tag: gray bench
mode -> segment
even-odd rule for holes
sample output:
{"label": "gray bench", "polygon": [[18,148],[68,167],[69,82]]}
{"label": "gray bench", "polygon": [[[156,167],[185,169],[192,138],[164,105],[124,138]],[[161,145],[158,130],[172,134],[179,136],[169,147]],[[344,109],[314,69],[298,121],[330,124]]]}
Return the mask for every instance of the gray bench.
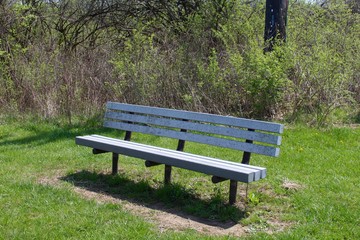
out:
{"label": "gray bench", "polygon": [[[251,153],[261,154],[275,157],[279,155],[279,146],[281,142],[281,135],[284,126],[280,124],[234,117],[154,107],[108,102],[103,126],[126,131],[125,139],[121,140],[98,135],[76,136],[76,144],[93,148],[93,154],[112,152],[112,173],[117,175],[119,154],[125,155],[145,160],[146,167],[150,167],[163,164],[165,168],[165,184],[170,183],[172,166],[195,171],[211,175],[213,183],[218,183],[230,179],[230,185],[229,204],[236,203],[237,182],[249,183],[266,177],[266,168],[249,165]],[[183,152],[186,141],[195,142],[215,146],[239,150],[243,152],[241,163],[212,158]],[[177,149],[173,150],[137,143],[130,141],[132,132],[136,132],[178,139]]]}

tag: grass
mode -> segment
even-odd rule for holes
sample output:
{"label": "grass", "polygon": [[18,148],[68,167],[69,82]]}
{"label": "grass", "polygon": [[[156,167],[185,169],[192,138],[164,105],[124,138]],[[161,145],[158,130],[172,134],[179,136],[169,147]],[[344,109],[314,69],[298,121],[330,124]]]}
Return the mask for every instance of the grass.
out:
{"label": "grass", "polygon": [[[268,175],[266,179],[250,185],[247,200],[244,194],[246,186],[240,185],[239,203],[235,206],[226,205],[227,197],[228,183],[212,184],[209,177],[201,174],[175,168],[173,176],[174,184],[167,186],[162,185],[163,172],[162,167],[145,168],[142,160],[125,157],[120,160],[121,175],[110,176],[111,163],[109,154],[92,155],[90,149],[74,145],[74,136],[94,133],[122,137],[121,133],[88,124],[69,127],[54,123],[48,123],[28,120],[24,122],[14,121],[3,121],[0,127],[0,239],[175,239],[232,239],[228,236],[211,236],[190,230],[173,231],[173,230],[162,231],[153,223],[124,209],[122,204],[109,202],[105,203],[85,198],[74,191],[73,186],[114,197],[120,196],[127,201],[147,206],[162,205],[163,209],[174,210],[194,217],[222,222],[236,222],[245,226],[249,233],[242,237],[252,239],[360,239],[360,186],[358,165],[360,158],[360,128],[347,127],[324,129],[312,129],[300,126],[286,128],[279,158],[273,158],[253,155],[251,164],[268,167]],[[239,152],[219,149],[208,150],[197,144],[190,144],[185,147],[186,151],[234,160],[239,158]],[[177,142],[141,135],[134,135],[136,141],[175,148]],[[51,179],[58,178],[57,184],[42,184],[40,179]],[[277,231],[282,225],[287,226],[281,231]]]}

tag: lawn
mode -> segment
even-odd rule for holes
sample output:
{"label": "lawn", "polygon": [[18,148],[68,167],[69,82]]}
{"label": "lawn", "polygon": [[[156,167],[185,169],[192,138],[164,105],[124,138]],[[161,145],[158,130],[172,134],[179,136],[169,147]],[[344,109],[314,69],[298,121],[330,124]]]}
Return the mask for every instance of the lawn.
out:
{"label": "lawn", "polygon": [[[254,155],[251,164],[267,167],[267,178],[249,185],[248,196],[245,184],[240,184],[239,189],[238,203],[234,206],[227,205],[228,183],[212,184],[209,176],[180,169],[174,171],[173,185],[167,186],[162,185],[163,170],[161,166],[146,169],[142,160],[123,157],[120,161],[120,175],[111,176],[111,163],[109,154],[92,155],[89,148],[76,146],[74,142],[75,136],[93,133],[116,137],[124,134],[89,124],[69,125],[26,120],[22,122],[3,120],[0,126],[0,239],[233,239],[236,235],[250,239],[360,239],[360,171],[359,167],[360,153],[360,128],[352,126],[334,127],[326,129],[314,129],[301,126],[286,126],[280,156],[276,158]],[[186,151],[237,161],[241,155],[235,151],[214,148],[210,150],[196,144],[189,144],[185,146]],[[187,227],[170,227],[157,218],[161,211],[191,219]],[[134,140],[175,148],[177,142],[143,135],[135,135]],[[220,230],[216,233],[195,227],[199,222],[216,225]],[[239,230],[238,235],[223,226],[237,226]],[[166,220],[171,224],[171,218]]]}

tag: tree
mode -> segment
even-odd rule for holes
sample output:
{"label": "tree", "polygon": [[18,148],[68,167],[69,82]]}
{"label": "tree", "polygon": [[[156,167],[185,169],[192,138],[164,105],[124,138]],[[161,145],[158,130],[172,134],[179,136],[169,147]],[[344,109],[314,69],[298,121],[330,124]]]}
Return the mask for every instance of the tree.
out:
{"label": "tree", "polygon": [[265,28],[264,39],[266,43],[265,52],[272,51],[274,45],[277,39],[284,42],[286,41],[286,30],[287,18],[288,0],[266,0],[266,9],[265,24]]}

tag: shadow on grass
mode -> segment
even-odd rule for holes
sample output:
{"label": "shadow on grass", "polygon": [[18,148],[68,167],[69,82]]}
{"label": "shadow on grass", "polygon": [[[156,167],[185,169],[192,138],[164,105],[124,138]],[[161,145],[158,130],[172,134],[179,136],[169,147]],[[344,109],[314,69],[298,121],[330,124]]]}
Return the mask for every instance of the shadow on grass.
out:
{"label": "shadow on grass", "polygon": [[[22,124],[16,123],[15,127],[23,130],[27,132],[25,135],[18,138],[13,138],[12,134],[7,134],[0,137],[0,146],[11,145],[25,145],[38,146],[66,139],[71,139],[75,140],[76,136],[91,134],[97,134],[110,133],[115,131],[108,128],[101,127],[102,120],[96,118],[77,124],[70,125],[66,124],[49,123],[42,121],[28,121]],[[123,131],[117,131],[117,134],[123,135]]]}
{"label": "shadow on grass", "polygon": [[208,200],[201,199],[194,193],[190,190],[185,188],[178,184],[168,184],[170,185],[159,184],[159,187],[153,187],[146,181],[135,182],[123,176],[97,173],[86,171],[81,171],[62,177],[61,180],[69,182],[78,187],[92,192],[105,194],[113,198],[130,202],[139,205],[143,205],[150,209],[154,209],[177,215],[185,219],[190,219],[210,226],[214,226],[226,229],[235,225],[246,216],[245,210],[242,210],[238,207],[227,204],[220,196],[215,196]]}

